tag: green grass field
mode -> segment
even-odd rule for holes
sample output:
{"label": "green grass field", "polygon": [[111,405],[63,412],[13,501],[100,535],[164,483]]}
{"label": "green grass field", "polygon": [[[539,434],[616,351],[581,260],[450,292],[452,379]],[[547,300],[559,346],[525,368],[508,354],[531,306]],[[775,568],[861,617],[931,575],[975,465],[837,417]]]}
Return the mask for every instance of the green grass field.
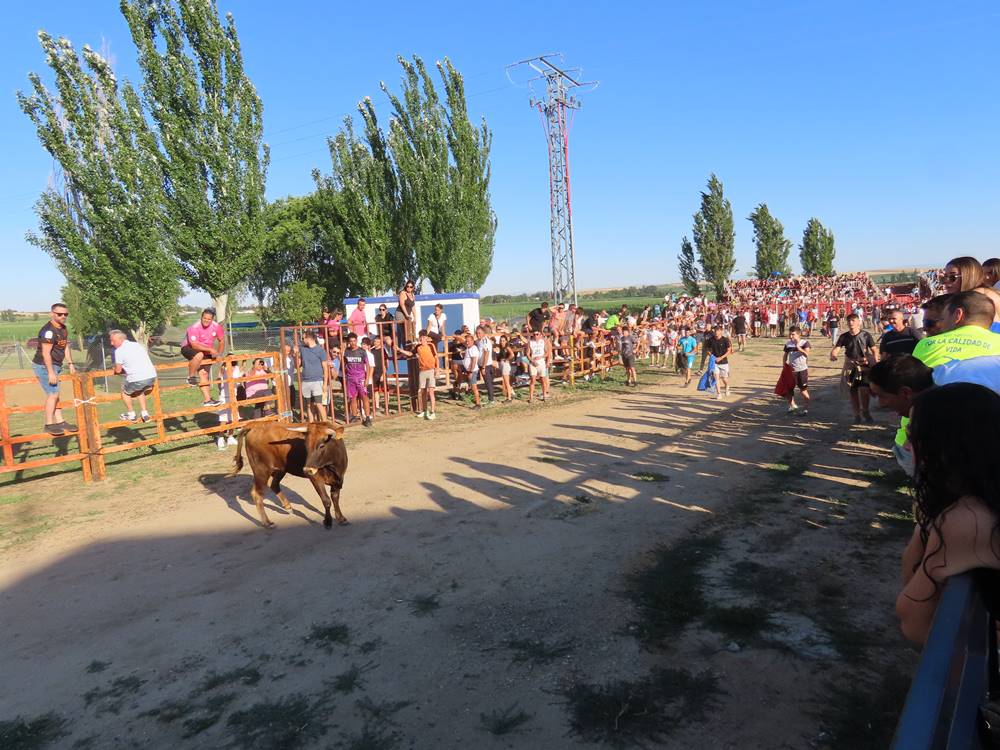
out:
{"label": "green grass field", "polygon": [[[520,302],[485,304],[480,305],[480,317],[491,317],[498,321],[511,321],[525,318],[529,311],[539,306],[540,302],[535,301],[529,302]],[[634,311],[639,311],[646,305],[662,304],[662,297],[634,297],[630,298],[615,298],[588,300],[580,298],[579,305],[587,312],[605,309],[609,311],[616,310],[623,304],[627,305]]]}

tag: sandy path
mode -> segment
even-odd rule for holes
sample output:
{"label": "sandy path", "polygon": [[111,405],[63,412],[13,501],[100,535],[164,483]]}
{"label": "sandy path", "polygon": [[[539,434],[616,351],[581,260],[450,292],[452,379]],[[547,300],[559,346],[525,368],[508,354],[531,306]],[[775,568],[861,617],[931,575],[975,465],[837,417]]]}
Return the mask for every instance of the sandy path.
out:
{"label": "sandy path", "polygon": [[[157,479],[155,458],[135,462],[137,482],[122,481],[88,505],[106,511],[99,521],[61,528],[4,554],[0,580],[1,719],[55,712],[68,721],[59,746],[90,740],[95,747],[281,746],[264,728],[248,740],[239,729],[267,723],[264,707],[227,722],[260,702],[301,724],[295,736],[302,746],[345,746],[368,735],[373,747],[575,747],[560,692],[571,680],[631,679],[663,660],[626,633],[636,613],[621,593],[624,574],[644,562],[646,552],[723,513],[739,491],[789,446],[825,445],[810,433],[833,429],[844,410],[828,385],[815,408],[813,427],[789,428],[770,391],[777,373],[774,342],[754,342],[751,355],[735,360],[733,399],[718,403],[656,371],[643,376],[649,387],[617,395],[494,412],[481,419],[442,408],[437,424],[382,425],[385,434],[352,446],[342,508],[353,524],[327,532],[321,526],[317,500],[305,481],[286,479],[296,514],[289,516],[270,503],[273,533],[256,527],[247,474],[226,480],[227,459],[208,448],[185,451],[184,465]],[[773,746],[774,714],[726,701],[737,722],[690,727],[675,738],[677,748],[712,738],[712,745]],[[747,663],[747,684],[790,702],[782,733],[798,741],[813,726],[800,699],[779,683],[810,667],[789,666],[789,656],[767,650],[757,655],[775,671],[772,685]],[[531,716],[520,728],[500,737],[485,731],[482,715],[513,706]],[[747,653],[703,659],[681,649],[688,666],[736,670]],[[543,641],[552,653],[525,658],[519,641]],[[49,494],[60,482],[27,483],[21,490]],[[222,675],[220,687],[206,688],[205,678],[241,668],[245,672]],[[839,463],[825,474],[851,486]],[[741,543],[749,544],[771,527],[751,528]],[[670,477],[668,481],[641,481],[641,472]],[[872,458],[860,450],[859,466]]]}

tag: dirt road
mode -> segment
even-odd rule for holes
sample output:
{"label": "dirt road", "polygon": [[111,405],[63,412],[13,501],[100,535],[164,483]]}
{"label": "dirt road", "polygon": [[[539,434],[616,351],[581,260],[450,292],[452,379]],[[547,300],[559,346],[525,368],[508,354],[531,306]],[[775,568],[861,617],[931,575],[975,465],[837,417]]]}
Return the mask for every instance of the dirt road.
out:
{"label": "dirt road", "polygon": [[350,467],[342,501],[351,526],[324,531],[318,501],[306,482],[288,478],[294,516],[268,498],[274,532],[259,528],[249,495],[250,474],[226,479],[232,457],[205,446],[133,462],[101,487],[83,490],[72,477],[29,482],[0,493],[0,527],[10,542],[0,558],[1,719],[4,729],[60,747],[561,748],[645,743],[665,747],[748,747],[875,746],[890,728],[915,656],[900,643],[892,616],[900,551],[909,528],[888,452],[890,417],[880,414],[881,426],[852,427],[828,366],[813,366],[815,402],[808,419],[792,420],[772,393],[780,361],[779,342],[761,340],[733,360],[733,397],[716,402],[657,369],[642,373],[640,390],[617,388],[585,400],[562,395],[550,404],[490,410],[480,416],[444,406],[437,422],[378,424],[374,435],[349,432]]}

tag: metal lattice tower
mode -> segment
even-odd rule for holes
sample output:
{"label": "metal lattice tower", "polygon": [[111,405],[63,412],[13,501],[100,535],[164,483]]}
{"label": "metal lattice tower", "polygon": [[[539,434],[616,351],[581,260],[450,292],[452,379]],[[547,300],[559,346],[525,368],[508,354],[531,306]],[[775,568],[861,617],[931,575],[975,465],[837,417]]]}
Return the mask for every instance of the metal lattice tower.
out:
{"label": "metal lattice tower", "polygon": [[552,289],[555,303],[577,302],[569,163],[569,134],[572,112],[580,107],[579,102],[569,93],[574,89],[595,83],[580,83],[569,71],[559,68],[547,59],[554,55],[546,55],[522,61],[511,66],[527,65],[540,75],[535,80],[545,80],[546,95],[544,100],[532,98],[529,104],[541,113],[548,146],[550,189],[550,233],[552,264]]}

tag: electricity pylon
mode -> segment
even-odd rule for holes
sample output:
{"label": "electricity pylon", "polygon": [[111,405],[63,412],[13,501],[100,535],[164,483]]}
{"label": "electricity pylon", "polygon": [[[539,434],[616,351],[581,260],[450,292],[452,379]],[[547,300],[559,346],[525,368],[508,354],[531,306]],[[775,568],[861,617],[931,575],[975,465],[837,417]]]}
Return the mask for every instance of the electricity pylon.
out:
{"label": "electricity pylon", "polygon": [[550,224],[552,264],[552,289],[555,302],[577,302],[569,162],[569,134],[573,110],[580,109],[580,102],[569,93],[582,86],[596,86],[595,82],[579,82],[572,71],[561,69],[548,59],[557,55],[544,55],[515,63],[507,69],[525,64],[540,75],[533,80],[545,80],[546,93],[544,99],[530,98],[529,103],[541,113],[548,146],[550,189]]}

